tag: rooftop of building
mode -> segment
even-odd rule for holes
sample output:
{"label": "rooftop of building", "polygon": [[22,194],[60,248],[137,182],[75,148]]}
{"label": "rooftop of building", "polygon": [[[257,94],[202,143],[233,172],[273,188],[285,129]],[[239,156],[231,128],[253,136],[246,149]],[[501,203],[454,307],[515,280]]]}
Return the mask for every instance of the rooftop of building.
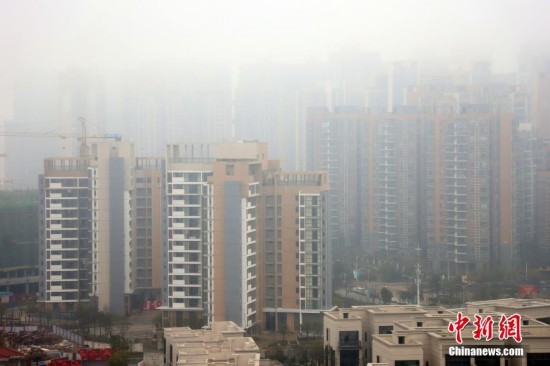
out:
{"label": "rooftop of building", "polygon": [[537,308],[546,307],[550,307],[550,299],[533,299],[511,298],[505,298],[503,299],[498,299],[466,302],[466,307],[489,308],[499,308],[522,309]]}
{"label": "rooftop of building", "polygon": [[242,141],[230,142],[202,143],[173,143],[167,145],[167,154],[168,162],[175,163],[211,163],[217,161],[262,161],[268,159],[268,148],[266,143],[257,141],[241,140]]}
{"label": "rooftop of building", "polygon": [[335,319],[360,319],[362,313],[368,313],[374,315],[409,315],[413,316],[418,315],[426,316],[441,315],[449,315],[454,314],[451,310],[438,306],[426,306],[404,305],[359,305],[348,308],[339,308],[335,307],[324,312],[325,316]]}
{"label": "rooftop of building", "polygon": [[245,337],[245,330],[231,321],[211,322],[210,327],[194,330],[188,327],[164,328],[165,338],[170,338],[171,342],[177,349],[178,358],[177,365],[215,365],[219,364],[228,365],[247,365],[259,363],[260,357],[260,351],[254,340],[250,337]]}
{"label": "rooftop of building", "polygon": [[547,324],[547,320],[550,316],[550,300],[544,299],[531,299],[507,298],[499,299],[467,302],[463,308],[448,309],[440,306],[387,305],[369,305],[353,306],[349,308],[340,308],[336,307],[323,312],[326,319],[335,321],[350,322],[369,318],[380,317],[388,318],[395,317],[394,323],[400,330],[409,330],[419,328],[427,329],[429,328],[436,329],[440,327],[446,328],[450,321],[455,321],[459,311],[473,321],[476,314],[486,317],[491,315],[497,324],[502,314],[511,315],[516,313],[521,315],[526,324],[550,329]]}

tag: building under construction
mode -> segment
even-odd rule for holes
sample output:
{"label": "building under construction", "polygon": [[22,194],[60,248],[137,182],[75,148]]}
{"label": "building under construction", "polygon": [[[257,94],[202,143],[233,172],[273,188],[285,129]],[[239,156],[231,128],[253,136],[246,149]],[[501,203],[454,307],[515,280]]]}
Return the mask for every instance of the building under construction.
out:
{"label": "building under construction", "polygon": [[14,301],[29,296],[34,296],[38,291],[38,232],[39,196],[37,191],[0,191],[0,292],[12,295],[2,297],[2,302]]}

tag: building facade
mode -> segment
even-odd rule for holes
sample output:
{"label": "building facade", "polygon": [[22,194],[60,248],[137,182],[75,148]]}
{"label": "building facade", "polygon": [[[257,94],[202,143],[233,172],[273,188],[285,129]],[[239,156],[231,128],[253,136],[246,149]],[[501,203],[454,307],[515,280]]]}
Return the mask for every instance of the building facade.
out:
{"label": "building facade", "polygon": [[329,171],[328,214],[329,219],[328,236],[333,247],[360,247],[371,253],[379,253],[389,258],[409,257],[418,253],[428,259],[436,270],[445,263],[452,263],[453,273],[464,273],[471,270],[488,268],[493,265],[513,263],[534,237],[534,176],[533,138],[528,124],[520,123],[512,113],[494,113],[489,105],[462,105],[458,113],[451,104],[442,104],[438,111],[425,113],[413,106],[396,109],[394,113],[377,115],[346,108],[335,112],[315,111],[310,117],[308,125],[310,140],[308,168]]}
{"label": "building facade", "polygon": [[324,190],[327,176],[317,173],[281,173],[279,162],[268,160],[267,144],[255,142],[237,142],[198,145],[192,144],[169,145],[166,169],[166,185],[167,221],[165,256],[164,313],[170,324],[180,325],[185,321],[198,320],[202,322],[229,320],[246,328],[263,322],[275,324],[274,320],[263,318],[264,306],[271,315],[281,309],[281,321],[299,324],[300,316],[286,318],[286,313],[300,314],[302,310],[312,309],[318,314],[330,304],[330,293],[327,289],[330,270],[324,231]]}
{"label": "building facade", "polygon": [[130,207],[130,250],[127,257],[130,270],[130,277],[128,287],[128,300],[126,305],[129,311],[141,307],[148,301],[160,301],[162,284],[162,253],[163,225],[162,220],[164,209],[163,191],[164,177],[164,158],[145,158],[137,157],[133,168]]}
{"label": "building facade", "polygon": [[166,277],[164,301],[172,322],[179,323],[186,317],[201,317],[205,315],[207,321],[230,320],[247,328],[257,322],[257,277],[257,229],[258,225],[257,208],[262,172],[268,165],[266,144],[243,143],[238,144],[197,145],[189,144],[168,146],[166,174],[167,230],[165,273]]}
{"label": "building facade", "polygon": [[70,158],[48,159],[44,161],[44,173],[39,180],[41,200],[41,209],[40,214],[41,222],[39,244],[39,293],[40,300],[44,302],[48,309],[65,311],[75,311],[78,304],[90,301],[91,287],[92,218],[90,165],[92,161],[87,157],[82,158]]}
{"label": "building facade", "polygon": [[261,199],[261,234],[259,263],[261,270],[261,306],[264,316],[262,320],[265,329],[273,330],[290,329],[299,329],[311,317],[318,315],[320,310],[330,308],[331,304],[331,252],[326,237],[326,200],[328,185],[326,173],[310,172],[270,172],[264,174]]}
{"label": "building facade", "polygon": [[106,141],[91,144],[91,149],[76,158],[53,158],[45,160],[44,173],[39,180],[41,196],[40,260],[40,297],[49,309],[65,311],[74,311],[80,302],[90,302],[100,310],[122,315],[124,311],[124,294],[128,292],[130,269],[126,261],[126,255],[130,250],[130,238],[128,234],[130,223],[130,208],[131,174],[133,158],[133,144],[116,141]]}

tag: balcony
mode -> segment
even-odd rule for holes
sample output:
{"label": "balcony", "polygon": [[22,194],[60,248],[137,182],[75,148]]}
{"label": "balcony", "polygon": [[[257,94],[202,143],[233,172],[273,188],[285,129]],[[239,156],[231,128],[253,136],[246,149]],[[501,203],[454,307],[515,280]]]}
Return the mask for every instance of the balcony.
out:
{"label": "balcony", "polygon": [[358,332],[340,332],[339,347],[340,350],[354,350],[361,349],[361,342],[358,337]]}

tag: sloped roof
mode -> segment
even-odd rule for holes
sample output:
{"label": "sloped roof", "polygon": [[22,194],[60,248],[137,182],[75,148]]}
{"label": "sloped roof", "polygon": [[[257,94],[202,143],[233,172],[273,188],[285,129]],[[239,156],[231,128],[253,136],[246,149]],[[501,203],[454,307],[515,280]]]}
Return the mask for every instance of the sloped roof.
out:
{"label": "sloped roof", "polygon": [[0,359],[4,358],[19,357],[25,356],[24,355],[24,354],[14,349],[2,347],[0,347]]}

